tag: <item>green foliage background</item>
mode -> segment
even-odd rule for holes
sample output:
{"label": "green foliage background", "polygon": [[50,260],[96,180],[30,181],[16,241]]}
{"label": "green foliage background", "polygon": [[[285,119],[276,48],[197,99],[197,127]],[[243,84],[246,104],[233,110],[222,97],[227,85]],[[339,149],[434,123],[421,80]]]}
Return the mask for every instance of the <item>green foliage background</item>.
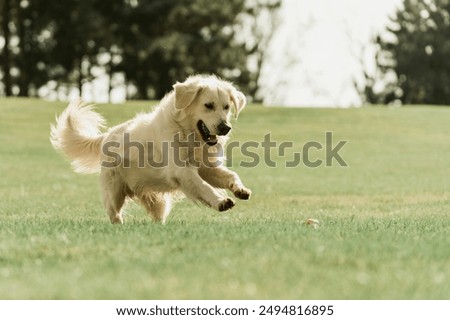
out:
{"label": "green foliage background", "polygon": [[[96,78],[99,68],[104,69],[109,78],[109,92],[116,86],[114,76],[119,74],[124,76],[129,99],[160,98],[171,89],[172,85],[195,73],[213,73],[236,83],[244,90],[256,94],[264,49],[256,45],[248,46],[245,39],[251,39],[252,43],[264,41],[265,33],[256,27],[260,22],[257,17],[263,12],[275,13],[281,4],[281,0],[263,0],[251,1],[241,0],[219,1],[195,0],[79,0],[56,1],[34,0],[0,0],[0,36],[7,42],[0,53],[3,90],[3,95],[37,96],[39,88],[45,86],[57,92],[66,91],[66,96],[73,87],[82,92],[83,84]],[[258,70],[249,70],[248,61],[252,56],[258,62]],[[240,34],[241,40],[237,40],[236,34]],[[251,32],[258,29],[257,35]]]}
{"label": "green foliage background", "polygon": [[[450,105],[450,0],[404,0],[402,5],[391,18],[390,22],[386,30],[388,34],[382,33],[376,40],[377,50],[376,61],[378,72],[373,75],[366,74],[366,84],[362,94],[364,101],[377,104],[397,102],[404,104],[425,104]],[[382,90],[378,88],[382,83]]]}

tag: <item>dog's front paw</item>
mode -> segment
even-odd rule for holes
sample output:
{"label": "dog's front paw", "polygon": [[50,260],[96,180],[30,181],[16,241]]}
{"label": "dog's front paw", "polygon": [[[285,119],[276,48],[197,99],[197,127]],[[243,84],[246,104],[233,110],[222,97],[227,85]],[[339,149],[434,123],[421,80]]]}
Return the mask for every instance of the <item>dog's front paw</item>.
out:
{"label": "dog's front paw", "polygon": [[226,211],[230,209],[235,206],[235,201],[233,199],[229,198],[225,198],[222,202],[220,202],[218,206],[218,210],[222,212],[222,211]]}
{"label": "dog's front paw", "polygon": [[251,193],[252,193],[250,189],[243,187],[234,191],[234,195],[238,198],[243,200],[247,200],[251,197]]}

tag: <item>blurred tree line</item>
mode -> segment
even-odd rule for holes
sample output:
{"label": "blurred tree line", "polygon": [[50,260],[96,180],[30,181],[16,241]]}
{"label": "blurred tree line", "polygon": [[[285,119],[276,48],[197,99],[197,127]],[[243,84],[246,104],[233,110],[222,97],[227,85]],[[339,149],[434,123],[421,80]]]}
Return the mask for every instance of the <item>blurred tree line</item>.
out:
{"label": "blurred tree line", "polygon": [[[128,98],[135,99],[161,98],[176,81],[181,81],[193,73],[214,73],[236,83],[256,98],[261,68],[263,63],[265,46],[258,45],[269,38],[274,30],[252,34],[252,30],[261,30],[259,15],[275,16],[282,0],[230,0],[226,1],[208,0],[69,0],[59,1],[37,0],[0,0],[0,44],[2,93],[7,96],[37,96],[39,89],[45,86],[57,91],[62,89],[68,92],[75,87],[82,93],[84,83],[90,82],[103,72],[109,76],[109,94],[117,84],[116,75],[122,75]],[[250,44],[244,39],[253,39]]]}
{"label": "blurred tree line", "polygon": [[450,105],[450,0],[404,0],[402,7],[398,9],[387,27],[387,34],[377,36],[375,43],[377,47],[376,58],[376,64],[377,68],[375,73],[364,72],[365,83],[359,90],[364,102],[375,104],[383,104],[397,102],[404,104],[427,104]]}

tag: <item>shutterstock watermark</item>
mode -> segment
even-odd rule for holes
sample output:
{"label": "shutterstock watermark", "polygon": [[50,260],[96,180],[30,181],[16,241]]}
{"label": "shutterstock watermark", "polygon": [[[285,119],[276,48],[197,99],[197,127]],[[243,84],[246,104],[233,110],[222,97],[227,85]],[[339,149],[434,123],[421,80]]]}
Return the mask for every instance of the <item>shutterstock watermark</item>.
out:
{"label": "shutterstock watermark", "polygon": [[229,143],[224,147],[219,143],[213,146],[201,143],[192,133],[183,139],[179,133],[175,135],[173,141],[149,141],[145,143],[131,140],[129,133],[124,133],[122,141],[110,141],[104,144],[102,148],[103,157],[107,159],[102,162],[102,167],[111,168],[120,166],[126,168],[137,167],[142,168],[146,167],[161,168],[170,166],[185,167],[189,166],[197,168],[201,166],[214,167],[233,163],[233,157],[238,153],[241,158],[238,165],[242,167],[252,168],[264,165],[268,167],[279,167],[292,168],[302,166],[313,168],[322,166],[329,167],[333,166],[348,167],[348,164],[340,153],[349,140],[334,141],[333,132],[327,131],[324,135],[324,141],[309,141],[303,144],[300,148],[291,141],[285,141],[279,142],[272,139],[271,132],[264,135],[260,141],[247,141],[243,142],[235,141]]}

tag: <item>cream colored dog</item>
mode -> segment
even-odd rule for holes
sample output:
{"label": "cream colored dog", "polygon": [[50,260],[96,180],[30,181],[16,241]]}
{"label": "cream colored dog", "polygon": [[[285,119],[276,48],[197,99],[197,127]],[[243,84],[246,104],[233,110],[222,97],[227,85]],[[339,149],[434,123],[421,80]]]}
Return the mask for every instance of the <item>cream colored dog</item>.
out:
{"label": "cream colored dog", "polygon": [[72,164],[77,172],[86,173],[100,172],[100,181],[104,204],[112,223],[123,223],[122,208],[127,197],[139,199],[153,219],[164,223],[170,212],[173,195],[180,191],[189,198],[202,203],[219,211],[231,209],[236,202],[226,194],[223,189],[229,189],[238,199],[250,199],[251,191],[243,185],[238,175],[225,167],[223,153],[230,129],[230,106],[233,106],[235,118],[246,104],[246,97],[229,83],[214,76],[192,76],[182,83],[175,84],[172,91],[165,96],[153,112],[138,115],[133,119],[112,128],[102,134],[99,130],[104,125],[104,119],[89,106],[80,101],[73,102],[59,117],[55,126],[51,126],[51,141],[54,148],[61,151],[72,159]]}

